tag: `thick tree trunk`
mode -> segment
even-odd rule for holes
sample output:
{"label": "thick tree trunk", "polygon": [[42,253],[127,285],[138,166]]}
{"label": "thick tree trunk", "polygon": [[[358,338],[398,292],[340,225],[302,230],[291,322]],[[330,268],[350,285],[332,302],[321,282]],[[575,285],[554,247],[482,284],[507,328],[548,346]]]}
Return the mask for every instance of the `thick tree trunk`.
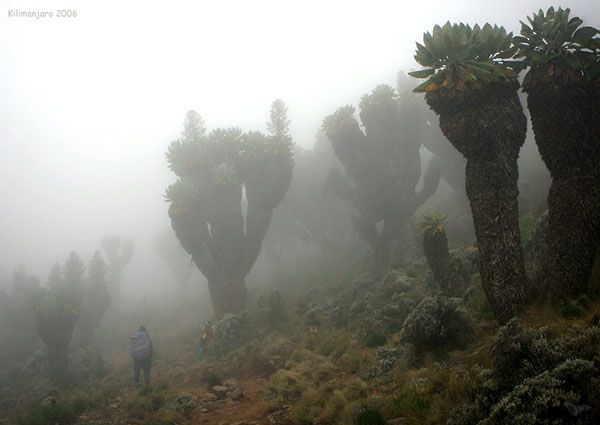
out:
{"label": "thick tree trunk", "polygon": [[213,308],[217,319],[222,318],[225,314],[230,313],[236,314],[246,309],[247,292],[244,278],[233,276],[228,276],[220,275],[213,278],[209,279],[208,284]]}
{"label": "thick tree trunk", "polygon": [[[586,289],[600,244],[600,97],[598,88],[575,79],[566,69],[552,68],[553,85],[539,84],[528,88],[528,103],[537,145],[541,155],[552,176],[552,180],[548,200],[547,260],[540,277],[543,293],[554,300],[567,300],[575,297]],[[546,73],[551,71],[542,69],[530,80],[545,82]]]}
{"label": "thick tree trunk", "polygon": [[569,179],[553,181],[548,198],[549,218],[547,240],[547,261],[542,276],[546,295],[555,300],[562,300],[574,298],[586,289],[600,244],[600,172],[597,176],[573,177]]}
{"label": "thick tree trunk", "polygon": [[70,381],[70,375],[68,367],[68,347],[47,346],[48,356],[48,361],[51,378],[54,383],[59,386],[66,386]]}
{"label": "thick tree trunk", "polygon": [[520,240],[517,199],[518,195],[516,158],[509,164],[498,157],[495,161],[468,161],[466,169],[466,188],[472,211],[479,252],[482,280],[488,301],[500,323],[505,323],[523,307],[526,301],[526,277]]}
{"label": "thick tree trunk", "polygon": [[438,283],[442,290],[446,290],[450,269],[450,261],[447,237],[445,231],[439,231],[435,233],[426,232],[423,236],[423,243],[424,253],[428,263],[432,271],[434,278]]}
{"label": "thick tree trunk", "polygon": [[466,189],[473,217],[480,258],[482,285],[489,303],[498,321],[503,325],[520,310],[526,302],[527,281],[520,242],[520,232],[518,218],[518,177],[517,158],[526,134],[526,121],[517,94],[518,84],[491,84],[478,90],[469,92],[461,96],[450,96],[446,93],[427,92],[426,100],[435,112],[440,115],[440,128],[451,143],[467,159],[466,172]]}

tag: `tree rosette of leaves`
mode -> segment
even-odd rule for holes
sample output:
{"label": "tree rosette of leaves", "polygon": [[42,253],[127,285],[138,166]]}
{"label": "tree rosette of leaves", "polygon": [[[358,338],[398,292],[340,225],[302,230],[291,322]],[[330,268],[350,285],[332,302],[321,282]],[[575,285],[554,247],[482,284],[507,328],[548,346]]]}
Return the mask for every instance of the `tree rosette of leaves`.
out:
{"label": "tree rosette of leaves", "polygon": [[419,226],[424,235],[430,236],[434,236],[445,231],[442,223],[446,220],[446,216],[441,212],[436,210],[423,215],[421,221],[419,222]]}
{"label": "tree rosette of leaves", "polygon": [[581,26],[583,22],[578,16],[569,19],[570,9],[554,8],[550,7],[545,14],[541,9],[531,17],[527,17],[529,25],[521,20],[521,35],[513,37],[513,42],[516,49],[515,58],[521,60],[520,65],[521,69],[529,68],[523,82],[523,87],[526,92],[537,87],[551,87],[555,90],[560,90],[563,85],[569,86],[584,81],[594,81],[600,77],[600,41],[598,29],[588,26]]}
{"label": "tree rosette of leaves", "polygon": [[425,82],[416,87],[414,91],[418,93],[424,92],[428,93],[437,92],[444,95],[454,97],[464,96],[466,92],[480,89],[485,85],[496,82],[503,83],[515,81],[519,68],[518,62],[509,59],[514,55],[516,49],[512,44],[512,33],[507,33],[503,27],[493,26],[487,23],[481,28],[477,23],[473,28],[462,23],[454,24],[448,22],[443,26],[436,25],[431,33],[426,32],[423,37],[423,44],[416,42],[417,50],[414,59],[427,69],[408,73],[414,78],[428,78]]}

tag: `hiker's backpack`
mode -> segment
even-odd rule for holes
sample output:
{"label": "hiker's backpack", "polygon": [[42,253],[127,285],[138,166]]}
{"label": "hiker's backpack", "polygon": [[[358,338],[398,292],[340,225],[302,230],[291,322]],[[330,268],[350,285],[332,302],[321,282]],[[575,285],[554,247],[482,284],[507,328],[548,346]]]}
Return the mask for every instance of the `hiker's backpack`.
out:
{"label": "hiker's backpack", "polygon": [[142,331],[138,331],[134,335],[130,337],[131,344],[130,345],[130,352],[131,356],[138,360],[143,359],[149,358],[150,354],[150,341],[147,333]]}

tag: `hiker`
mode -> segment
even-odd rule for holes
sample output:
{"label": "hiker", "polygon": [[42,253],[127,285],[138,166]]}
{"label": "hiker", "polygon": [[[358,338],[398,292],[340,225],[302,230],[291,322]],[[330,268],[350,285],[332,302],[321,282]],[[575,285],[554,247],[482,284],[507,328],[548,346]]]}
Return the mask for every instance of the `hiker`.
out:
{"label": "hiker", "polygon": [[130,353],[133,358],[134,372],[134,380],[136,384],[139,383],[140,369],[143,369],[144,379],[146,384],[150,384],[150,376],[151,362],[153,351],[152,343],[145,326],[143,324],[134,335],[130,337],[131,344],[130,347]]}
{"label": "hiker", "polygon": [[211,321],[205,321],[205,328],[198,342],[197,347],[197,358],[199,362],[202,358],[204,353],[213,337],[214,333],[213,327]]}

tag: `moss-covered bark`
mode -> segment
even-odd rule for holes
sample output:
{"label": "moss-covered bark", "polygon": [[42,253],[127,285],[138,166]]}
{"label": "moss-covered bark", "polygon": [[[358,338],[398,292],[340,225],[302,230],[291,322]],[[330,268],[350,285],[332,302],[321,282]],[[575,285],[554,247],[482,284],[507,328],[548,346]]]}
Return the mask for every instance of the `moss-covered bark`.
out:
{"label": "moss-covered bark", "polygon": [[247,291],[244,278],[237,276],[229,276],[221,275],[213,278],[208,281],[209,290],[213,307],[216,317],[220,318],[229,313],[237,313],[246,309]]}
{"label": "moss-covered bark", "polygon": [[600,91],[597,84],[585,83],[579,73],[568,68],[550,65],[533,71],[525,90],[528,94],[528,106],[531,116],[535,138],[541,155],[553,178],[548,199],[549,218],[547,242],[548,254],[541,278],[546,295],[556,300],[574,297],[586,288],[600,244]]}
{"label": "moss-covered bark", "polygon": [[445,231],[441,230],[433,232],[425,232],[423,236],[423,245],[425,256],[435,279],[443,290],[447,287],[450,265],[450,261],[447,237]]}
{"label": "moss-covered bark", "polygon": [[466,190],[473,216],[480,258],[482,284],[488,300],[499,323],[505,323],[525,305],[527,283],[520,240],[520,232],[518,220],[517,187],[518,174],[517,161],[519,151],[524,142],[526,133],[526,119],[517,95],[518,83],[489,83],[478,90],[470,89],[459,93],[442,89],[426,93],[426,99],[431,108],[440,116],[440,128],[451,143],[467,159],[466,172]]}

